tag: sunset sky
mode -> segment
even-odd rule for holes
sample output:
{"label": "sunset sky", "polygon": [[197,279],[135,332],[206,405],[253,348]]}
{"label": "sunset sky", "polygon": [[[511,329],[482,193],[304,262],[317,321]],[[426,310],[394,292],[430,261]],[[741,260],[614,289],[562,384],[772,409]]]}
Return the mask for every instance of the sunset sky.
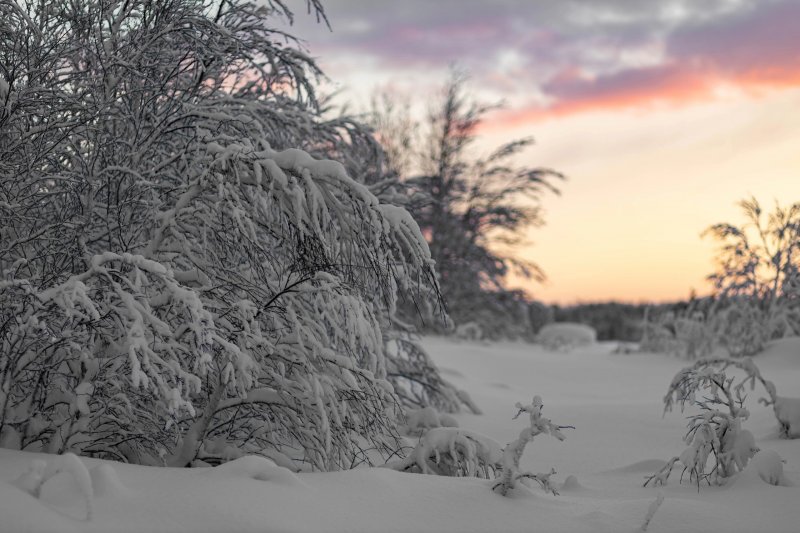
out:
{"label": "sunset sky", "polygon": [[742,220],[735,202],[752,194],[768,206],[800,201],[800,0],[421,0],[367,1],[325,0],[332,31],[299,14],[292,32],[301,37],[340,93],[339,98],[362,110],[376,86],[406,92],[417,102],[431,101],[454,63],[471,73],[470,89],[481,102],[505,101],[505,109],[492,114],[476,150],[483,151],[513,138],[533,136],[537,142],[519,161],[529,165],[553,167],[569,176],[560,196],[545,197],[546,226],[530,231],[530,244],[517,253],[538,262],[549,277],[544,285],[516,281],[538,300],[563,304],[614,299],[635,302],[683,299],[694,289],[701,295],[710,291],[704,276],[712,270],[715,243],[699,236],[712,223]]}

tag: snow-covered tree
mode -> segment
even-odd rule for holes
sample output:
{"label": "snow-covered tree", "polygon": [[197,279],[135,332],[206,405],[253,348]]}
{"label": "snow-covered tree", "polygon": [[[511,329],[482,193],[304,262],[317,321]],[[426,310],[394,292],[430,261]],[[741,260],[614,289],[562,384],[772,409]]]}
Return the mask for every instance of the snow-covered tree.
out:
{"label": "snow-covered tree", "polygon": [[485,157],[474,157],[476,130],[492,107],[475,103],[466,95],[464,77],[456,73],[447,84],[441,101],[432,107],[426,121],[416,121],[406,109],[385,97],[374,106],[374,125],[389,157],[388,169],[412,192],[408,206],[429,242],[450,314],[456,323],[473,322],[492,325],[486,331],[491,336],[520,336],[531,331],[525,294],[505,288],[505,277],[512,270],[530,278],[543,279],[543,273],[535,263],[519,259],[508,251],[521,242],[524,230],[543,222],[540,204],[543,193],[557,191],[553,183],[563,176],[547,168],[520,166],[513,160],[533,143],[531,139],[514,140],[499,147]]}
{"label": "snow-covered tree", "polygon": [[[800,333],[800,241],[800,202],[784,208],[776,204],[774,211],[766,214],[755,197],[739,202],[746,221],[741,225],[721,223],[712,226],[704,232],[721,243],[716,272],[708,276],[720,298],[714,310],[719,316],[717,321],[727,321],[727,329],[733,331],[746,324],[748,343],[740,343],[746,355],[752,355],[762,348],[765,341],[777,336]],[[735,309],[727,311],[731,304]],[[767,337],[759,341],[758,336]]]}
{"label": "snow-covered tree", "polygon": [[[386,356],[399,294],[438,297],[429,249],[408,211],[378,196],[359,157],[374,147],[356,123],[342,118],[322,120],[313,85],[317,67],[273,21],[293,15],[283,2],[176,0],[79,0],[70,2],[0,2],[0,443],[8,447],[94,455],[150,464],[187,465],[194,460],[223,461],[242,453],[262,453],[281,463],[330,470],[369,460],[369,450],[394,452],[396,401]],[[306,5],[319,19],[325,16],[317,0]]]}

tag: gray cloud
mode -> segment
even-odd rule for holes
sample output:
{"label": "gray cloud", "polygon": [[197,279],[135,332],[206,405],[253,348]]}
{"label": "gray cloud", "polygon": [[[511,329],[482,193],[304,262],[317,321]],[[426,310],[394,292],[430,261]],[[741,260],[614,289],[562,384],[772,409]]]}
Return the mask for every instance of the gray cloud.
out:
{"label": "gray cloud", "polygon": [[[703,75],[725,76],[735,82],[761,76],[790,80],[798,71],[800,2],[793,0],[561,0],[557,1],[505,0],[420,0],[388,1],[328,0],[325,4],[333,31],[312,23],[309,17],[299,17],[294,32],[308,41],[311,52],[323,59],[334,57],[369,58],[380,70],[417,69],[422,73],[445,69],[454,61],[470,70],[479,85],[504,91],[523,91],[548,97],[553,105],[566,105],[571,100],[584,101],[651,92],[701,84]],[[513,65],[503,64],[502,57],[514,57]],[[347,73],[330,72],[333,77]]]}

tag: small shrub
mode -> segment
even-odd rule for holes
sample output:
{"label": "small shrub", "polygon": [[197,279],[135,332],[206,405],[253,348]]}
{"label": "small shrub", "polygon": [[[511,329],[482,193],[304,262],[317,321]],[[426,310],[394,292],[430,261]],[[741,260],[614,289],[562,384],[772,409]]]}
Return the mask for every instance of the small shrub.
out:
{"label": "small shrub", "polygon": [[550,477],[557,472],[553,469],[547,474],[540,473],[536,474],[520,471],[519,463],[526,446],[536,436],[543,433],[551,435],[561,441],[566,439],[560,429],[573,428],[573,426],[560,426],[553,424],[551,420],[542,416],[543,401],[537,394],[533,399],[531,404],[523,406],[519,403],[515,404],[519,410],[514,419],[518,418],[523,413],[529,413],[530,426],[521,431],[519,437],[504,448],[502,462],[502,477],[500,482],[493,486],[493,490],[500,489],[500,493],[504,496],[516,486],[516,482],[521,479],[531,479],[537,481],[545,491],[558,495],[557,490],[550,484]]}
{"label": "small shrub", "polygon": [[478,341],[484,338],[483,328],[477,323],[473,321],[469,321],[456,326],[455,332],[455,336],[461,339],[472,341]]}
{"label": "small shrub", "polygon": [[766,322],[766,316],[756,304],[746,299],[737,299],[716,314],[713,319],[713,329],[718,342],[727,349],[731,357],[741,357],[754,355],[762,351],[770,338],[769,328]]}
{"label": "small shrub", "polygon": [[650,321],[646,315],[643,331],[643,335],[640,345],[640,351],[672,354],[689,359],[696,359],[707,356],[712,352],[714,345],[714,331],[705,318],[703,313],[698,311],[686,311],[681,313],[667,312]]}

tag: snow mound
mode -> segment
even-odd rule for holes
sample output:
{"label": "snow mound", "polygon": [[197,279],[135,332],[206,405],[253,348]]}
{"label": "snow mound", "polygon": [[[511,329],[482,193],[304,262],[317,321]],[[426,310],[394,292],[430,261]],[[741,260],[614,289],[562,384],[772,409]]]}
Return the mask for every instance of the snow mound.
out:
{"label": "snow mound", "polygon": [[565,322],[549,324],[543,327],[540,331],[537,337],[537,341],[546,348],[553,351],[567,351],[577,347],[590,345],[595,343],[597,338],[596,331],[592,327],[582,324]]}
{"label": "snow mound", "polygon": [[783,460],[779,454],[773,450],[762,450],[755,454],[748,465],[741,474],[739,479],[743,481],[759,479],[765,483],[776,486],[781,486],[785,487],[790,485],[783,472]]}
{"label": "snow mound", "polygon": [[64,453],[66,454],[51,457],[47,461],[39,459],[31,461],[29,469],[11,483],[18,488],[28,493],[35,498],[41,499],[43,486],[52,478],[62,472],[70,473],[76,484],[85,503],[86,521],[91,520],[93,512],[93,500],[94,494],[91,477],[84,463],[74,453]]}
{"label": "snow mound", "polygon": [[787,437],[792,438],[800,438],[800,398],[791,398],[778,396],[774,406],[774,410],[776,417],[779,421]]}
{"label": "snow mound", "polygon": [[586,487],[582,486],[575,475],[568,475],[564,481],[561,485],[559,490],[562,492],[567,492],[583,490]]}
{"label": "snow mound", "polygon": [[648,473],[659,470],[666,465],[666,461],[659,459],[648,459],[610,470],[610,472],[623,473],[638,473],[643,472]]}
{"label": "snow mound", "polygon": [[794,336],[770,341],[761,353],[757,355],[759,360],[767,358],[793,363],[800,362],[800,337]]}
{"label": "snow mound", "polygon": [[303,484],[297,476],[287,468],[279,466],[271,460],[261,456],[252,455],[248,455],[210,469],[201,469],[202,473],[210,472],[211,476],[224,477],[244,477],[260,481],[266,481],[283,484],[291,486],[299,486]]}
{"label": "snow mound", "polygon": [[109,463],[101,463],[90,470],[91,481],[95,496],[119,496],[126,495],[129,491],[127,487],[122,483],[115,469]]}

